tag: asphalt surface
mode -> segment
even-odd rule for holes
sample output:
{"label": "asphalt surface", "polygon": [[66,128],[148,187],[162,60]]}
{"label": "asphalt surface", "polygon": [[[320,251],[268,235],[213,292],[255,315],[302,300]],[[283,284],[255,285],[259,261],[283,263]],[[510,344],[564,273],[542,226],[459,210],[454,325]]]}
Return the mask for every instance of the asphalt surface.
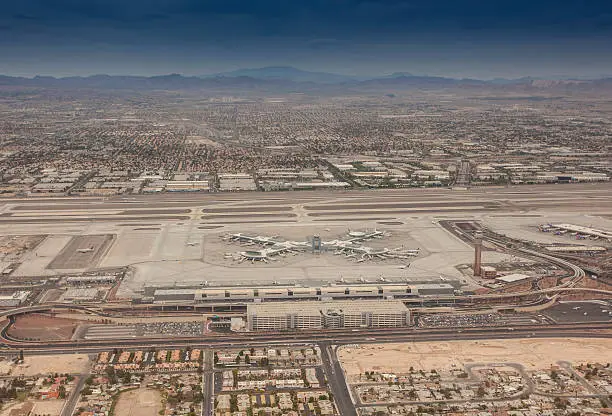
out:
{"label": "asphalt surface", "polygon": [[336,355],[336,348],[329,344],[320,344],[323,369],[327,378],[328,385],[333,395],[339,414],[343,416],[357,416],[357,412],[351,398],[342,367]]}
{"label": "asphalt surface", "polygon": [[86,374],[81,374],[78,376],[78,380],[70,394],[61,412],[61,416],[72,416],[79,399],[80,395],[85,383],[86,379],[89,376]]}
{"label": "asphalt surface", "polygon": [[585,322],[583,323],[594,322],[608,322],[612,323],[612,301],[569,301],[567,302],[560,302],[542,312],[542,314],[547,316],[555,322],[560,323],[572,322],[576,323]]}
{"label": "asphalt surface", "polygon": [[[5,203],[4,211],[0,219],[0,223],[45,223],[102,221],[106,222],[159,220],[170,221],[190,220],[192,216],[176,215],[186,213],[195,215],[203,210],[207,213],[263,213],[273,211],[291,212],[296,204],[304,204],[304,217],[325,217],[336,215],[340,217],[362,216],[374,213],[390,215],[426,211],[430,212],[479,211],[519,212],[546,208],[554,210],[563,209],[586,212],[595,210],[603,214],[610,214],[609,208],[612,204],[612,183],[597,184],[579,184],[474,188],[464,191],[444,189],[404,189],[325,191],[305,191],[285,193],[252,192],[231,194],[223,193],[173,194],[121,196],[110,198],[80,198],[76,197],[54,198],[20,198],[0,199],[0,203]],[[96,210],[91,215],[87,215],[87,210]],[[45,215],[50,211],[54,211],[54,215]]]}
{"label": "asphalt surface", "polygon": [[15,356],[21,348],[29,354],[53,354],[98,353],[114,348],[131,349],[139,349],[152,347],[169,348],[189,346],[193,348],[234,348],[257,347],[288,344],[309,345],[316,343],[331,343],[338,345],[361,343],[408,342],[460,340],[529,338],[572,337],[585,337],[612,338],[612,323],[595,324],[554,325],[499,328],[471,328],[435,330],[420,330],[405,328],[393,331],[356,331],[327,333],[323,331],[319,332],[262,334],[235,335],[201,338],[147,339],[123,340],[49,342],[42,344],[30,343],[32,344],[18,343],[11,345],[4,344],[0,354]]}
{"label": "asphalt surface", "polygon": [[214,373],[213,369],[214,365],[214,357],[213,350],[209,349],[204,351],[203,371],[202,378],[203,399],[202,404],[202,416],[212,416],[214,411]]}

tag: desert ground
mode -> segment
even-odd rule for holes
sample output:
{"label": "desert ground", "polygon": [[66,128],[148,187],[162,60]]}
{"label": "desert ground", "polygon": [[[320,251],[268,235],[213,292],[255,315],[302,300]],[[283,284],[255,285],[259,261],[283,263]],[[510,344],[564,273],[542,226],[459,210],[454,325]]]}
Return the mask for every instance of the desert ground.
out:
{"label": "desert ground", "polygon": [[115,416],[156,416],[161,408],[161,395],[158,390],[142,388],[125,392],[120,395],[115,408]]}
{"label": "desert ground", "polygon": [[49,340],[66,340],[70,339],[79,322],[69,319],[64,319],[41,314],[29,314],[25,315],[21,315],[17,317],[14,324],[9,328],[8,335],[20,339]]}
{"label": "desert ground", "polygon": [[574,363],[589,362],[608,362],[612,360],[612,344],[608,339],[590,338],[551,338],[549,339],[519,339],[425,342],[411,343],[369,344],[356,347],[342,347],[338,349],[338,356],[348,376],[353,376],[369,371],[405,373],[412,367],[417,370],[448,369],[470,363],[520,363],[528,370],[545,368],[559,361],[569,361]]}
{"label": "desert ground", "polygon": [[27,376],[42,375],[52,373],[71,373],[73,374],[85,372],[89,366],[89,357],[85,354],[75,354],[55,355],[51,360],[49,356],[33,355],[31,356],[26,353],[24,363],[17,365],[5,360],[0,362],[0,375],[23,376]]}
{"label": "desert ground", "polygon": [[65,401],[63,400],[28,400],[25,402],[17,402],[2,408],[0,416],[9,416],[12,410],[22,409],[32,407],[30,413],[32,416],[38,415],[59,416],[64,405]]}

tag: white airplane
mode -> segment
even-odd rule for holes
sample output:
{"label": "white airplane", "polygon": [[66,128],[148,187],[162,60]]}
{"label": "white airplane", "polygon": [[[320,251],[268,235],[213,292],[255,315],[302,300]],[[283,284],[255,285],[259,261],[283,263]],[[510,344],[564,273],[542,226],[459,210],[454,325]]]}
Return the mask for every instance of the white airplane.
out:
{"label": "white airplane", "polygon": [[198,242],[187,242],[187,245],[190,246],[195,246],[199,244]]}
{"label": "white airplane", "polygon": [[93,252],[94,250],[94,248],[92,247],[88,248],[78,249],[76,251],[80,253],[84,253]]}

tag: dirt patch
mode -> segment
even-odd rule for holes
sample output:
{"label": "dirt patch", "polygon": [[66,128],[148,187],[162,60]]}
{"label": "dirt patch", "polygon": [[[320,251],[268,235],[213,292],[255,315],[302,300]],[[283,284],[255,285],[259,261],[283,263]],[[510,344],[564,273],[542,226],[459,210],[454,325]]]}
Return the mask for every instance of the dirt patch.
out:
{"label": "dirt patch", "polygon": [[351,376],[368,371],[396,372],[401,373],[409,372],[410,366],[418,370],[445,369],[471,362],[492,362],[521,363],[528,369],[546,368],[560,360],[566,360],[576,363],[590,361],[594,362],[601,361],[602,357],[612,357],[612,345],[608,339],[588,338],[552,338],[550,339],[525,339],[431,342],[380,344],[362,345],[355,348],[339,348],[338,355],[346,372]]}
{"label": "dirt patch", "polygon": [[142,388],[125,392],[120,395],[116,405],[114,415],[117,416],[157,416],[159,411],[161,410],[161,395],[158,390]]}
{"label": "dirt patch", "polygon": [[21,339],[40,340],[45,341],[66,340],[70,339],[77,326],[76,321],[68,319],[58,318],[52,316],[41,314],[29,314],[25,315],[18,315],[14,323],[8,330],[8,335],[14,338]]}
{"label": "dirt patch", "polygon": [[87,371],[89,364],[89,357],[85,354],[60,354],[52,356],[46,355],[35,355],[29,356],[26,351],[25,358],[25,363],[17,365],[9,361],[4,361],[0,362],[0,375],[25,376],[32,376],[53,373],[64,373],[79,374]]}
{"label": "dirt patch", "polygon": [[37,401],[33,401],[34,406],[32,410],[32,415],[42,415],[59,416],[64,405],[65,401],[63,400],[41,400]]}
{"label": "dirt patch", "polygon": [[43,235],[35,235],[31,236],[0,236],[0,261],[10,263],[19,261],[25,253],[32,250],[44,240],[45,236]]}

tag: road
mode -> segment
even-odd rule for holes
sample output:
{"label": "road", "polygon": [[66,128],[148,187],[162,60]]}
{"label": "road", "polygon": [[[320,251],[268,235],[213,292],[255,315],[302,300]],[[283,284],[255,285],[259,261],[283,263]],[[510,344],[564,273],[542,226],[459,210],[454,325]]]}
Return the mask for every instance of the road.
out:
{"label": "road", "polygon": [[606,403],[607,407],[611,407],[612,403],[607,394],[601,391],[595,387],[587,380],[577,371],[573,367],[571,363],[567,361],[561,361],[557,363],[563,368],[570,374],[571,374],[591,393],[593,397],[598,397]]}
{"label": "road", "polygon": [[336,347],[327,343],[320,343],[322,363],[329,387],[333,395],[339,414],[343,416],[357,416],[356,410],[350,395],[349,389],[346,383],[343,370],[340,363],[337,358],[336,353]]}
{"label": "road", "polygon": [[520,327],[453,328],[435,329],[397,328],[372,329],[355,331],[350,330],[306,332],[230,334],[221,336],[170,338],[147,338],[124,340],[105,340],[97,341],[91,340],[73,341],[37,343],[6,342],[0,353],[14,356],[22,349],[30,354],[52,354],[93,353],[107,351],[112,348],[135,349],[154,347],[171,347],[215,348],[219,346],[230,347],[257,347],[275,345],[296,344],[309,345],[314,343],[327,342],[338,344],[393,342],[409,342],[450,340],[495,339],[538,337],[559,337],[578,336],[612,338],[612,323],[583,323],[574,324],[533,325]]}
{"label": "road", "polygon": [[214,409],[214,354],[212,349],[208,349],[204,351],[202,382],[202,391],[203,395],[202,408],[202,416],[212,416]]}
{"label": "road", "polygon": [[82,390],[86,380],[89,375],[85,373],[77,376],[77,381],[68,398],[61,412],[61,416],[72,416],[77,404]]}

